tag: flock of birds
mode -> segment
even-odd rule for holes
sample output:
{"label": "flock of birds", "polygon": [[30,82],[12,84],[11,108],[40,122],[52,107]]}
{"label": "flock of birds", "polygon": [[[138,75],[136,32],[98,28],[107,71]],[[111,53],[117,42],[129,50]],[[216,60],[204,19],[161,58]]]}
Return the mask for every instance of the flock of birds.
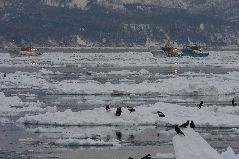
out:
{"label": "flock of birds", "polygon": [[[186,122],[180,125],[175,125],[175,130],[178,135],[182,135],[185,136],[185,134],[183,132],[180,128],[188,128],[186,127],[190,126],[190,128],[194,129],[196,127],[194,121],[190,120],[192,121],[187,120]],[[122,112],[121,107],[117,107],[115,115],[118,116],[120,116]],[[128,106],[127,107],[127,108],[129,111],[131,113],[136,111],[135,108]],[[148,154],[147,155],[141,158],[142,159],[151,159],[152,157],[152,155]],[[198,106],[198,107],[200,110],[203,105],[204,107],[204,102],[202,101],[201,100]],[[165,117],[165,114],[161,113],[163,112],[157,111],[158,116],[161,117]],[[110,104],[109,104],[105,106],[106,111],[109,112],[111,107],[110,108]],[[238,104],[235,102],[235,98],[233,98],[232,101],[232,106],[236,106]],[[131,157],[130,157],[127,159],[135,159]]]}
{"label": "flock of birds", "polygon": [[[122,108],[120,107],[119,106],[116,110],[116,111],[115,115],[118,116],[120,116],[122,112]],[[127,108],[129,111],[131,113],[136,111],[135,108],[128,106],[127,107]],[[161,117],[165,117],[165,114],[160,111],[157,111],[158,116]],[[200,110],[203,105],[204,107],[204,102],[202,101],[201,100],[198,106],[198,107]],[[109,104],[105,106],[106,111],[109,112],[111,108],[110,105],[111,104]],[[238,104],[235,102],[235,98],[233,98],[232,101],[232,106],[236,106]],[[193,121],[192,122],[194,125]]]}
{"label": "flock of birds", "polygon": [[[186,127],[190,126],[190,128],[194,129],[195,128],[195,124],[191,119],[191,123],[188,119],[186,122],[178,126],[178,125],[175,126],[175,130],[177,134],[185,136],[185,135],[180,128],[188,128]],[[145,156],[140,159],[151,159],[152,157],[153,156],[149,154]],[[130,157],[127,159],[135,159],[131,157]]]}
{"label": "flock of birds", "polygon": [[[175,128],[175,130],[177,134],[185,136],[185,135],[180,128],[180,127],[182,128],[186,128],[189,126],[187,125],[191,126],[189,127],[193,129],[195,128],[195,125],[193,121],[191,120],[190,124],[189,124],[189,120],[187,121],[181,125],[180,126],[176,125]],[[152,155],[148,154],[147,155],[141,158],[142,159],[151,159],[152,157]],[[130,157],[127,159],[135,159],[131,157]]]}
{"label": "flock of birds", "polygon": [[[122,107],[118,107],[116,110],[116,111],[115,115],[118,116],[120,116],[122,112]],[[136,111],[135,108],[128,106],[127,107],[127,108],[129,111],[131,113]],[[158,111],[157,112],[158,116],[161,117],[165,117],[165,116],[162,112]],[[109,104],[105,106],[106,111],[109,112],[111,107],[110,106]]]}

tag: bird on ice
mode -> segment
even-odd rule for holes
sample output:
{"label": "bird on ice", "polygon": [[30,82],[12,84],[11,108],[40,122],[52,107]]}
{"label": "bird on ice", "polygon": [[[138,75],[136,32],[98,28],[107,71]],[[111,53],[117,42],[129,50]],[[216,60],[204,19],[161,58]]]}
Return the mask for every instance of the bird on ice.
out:
{"label": "bird on ice", "polygon": [[148,154],[144,157],[140,159],[151,159],[152,157],[152,155]]}
{"label": "bird on ice", "polygon": [[195,125],[193,121],[190,122],[190,127],[194,129],[195,127]]}
{"label": "bird on ice", "polygon": [[109,112],[110,110],[110,105],[109,104],[105,106],[106,111]]}
{"label": "bird on ice", "polygon": [[182,127],[187,128],[187,127],[189,124],[189,120],[186,120],[188,121],[179,126],[180,127]]}
{"label": "bird on ice", "polygon": [[116,111],[116,115],[115,113],[116,116],[120,116],[122,112],[121,107],[118,107]]}
{"label": "bird on ice", "polygon": [[203,105],[203,101],[200,101],[200,103],[198,107],[200,109]]}
{"label": "bird on ice", "polygon": [[185,135],[180,129],[177,124],[175,127],[175,130],[177,134],[181,134],[185,136]]}
{"label": "bird on ice", "polygon": [[131,113],[135,111],[136,110],[132,107],[128,106],[127,107],[130,112]]}
{"label": "bird on ice", "polygon": [[237,104],[235,101],[234,97],[232,100],[232,106],[236,106]]}
{"label": "bird on ice", "polygon": [[165,116],[162,112],[158,111],[157,112],[158,116],[161,117],[165,117]]}

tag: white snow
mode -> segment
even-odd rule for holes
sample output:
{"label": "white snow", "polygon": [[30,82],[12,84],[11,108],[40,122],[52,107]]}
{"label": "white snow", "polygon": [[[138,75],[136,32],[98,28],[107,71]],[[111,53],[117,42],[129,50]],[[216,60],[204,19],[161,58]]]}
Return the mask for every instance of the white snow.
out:
{"label": "white snow", "polygon": [[53,72],[44,68],[43,67],[40,71],[39,69],[39,73],[44,74],[55,74]]}
{"label": "white snow", "polygon": [[[0,103],[1,107],[0,108],[0,112],[1,118],[4,116],[11,116],[18,115],[23,112],[27,113],[34,112],[32,113],[41,112],[56,112],[57,110],[57,108],[55,107],[45,107],[44,109],[45,104],[41,102],[37,101],[38,102],[22,102],[22,101],[19,97],[15,96],[10,97],[6,97],[3,92],[0,92]],[[3,117],[2,121],[6,121]]]}
{"label": "white snow", "polygon": [[[118,125],[124,125],[122,126],[131,125],[160,125],[158,126],[173,125],[184,122],[187,120],[193,120],[198,127],[205,127],[212,126],[219,127],[217,126],[232,127],[232,126],[239,127],[239,115],[232,113],[234,111],[238,109],[234,107],[227,108],[232,110],[228,112],[220,111],[220,106],[217,111],[211,110],[207,108],[198,109],[197,107],[187,107],[181,106],[174,104],[162,103],[158,103],[149,106],[141,106],[135,107],[136,112],[130,113],[126,108],[122,108],[122,115],[118,117],[115,114],[116,108],[112,108],[111,112],[106,112],[105,108],[96,108],[92,110],[86,110],[78,112],[73,112],[69,109],[63,112],[46,112],[45,114],[33,115],[34,116],[27,115],[19,119],[18,122],[31,124],[62,125]],[[156,112],[159,110],[167,116],[164,118],[159,118]]]}
{"label": "white snow", "polygon": [[199,134],[192,129],[188,128],[189,129],[183,129],[182,131],[184,132],[185,136],[179,135],[174,136],[173,138],[173,142],[175,153],[176,159],[223,159],[221,155],[206,142]]}
{"label": "white snow", "polygon": [[205,30],[205,28],[204,24],[200,24],[199,28],[203,31]]}
{"label": "white snow", "polygon": [[[26,72],[21,72],[9,73],[5,78],[1,74],[0,81],[0,88],[18,88],[41,89],[45,89],[45,90],[55,94],[59,93],[72,94],[111,94],[115,92],[125,92],[125,94],[146,94],[155,93],[167,95],[216,95],[233,94],[239,92],[238,77],[239,79],[239,72],[230,72],[226,74],[204,74],[202,73],[198,74],[189,72],[178,76],[173,75],[166,78],[161,78],[155,81],[151,81],[145,80],[141,83],[137,83],[133,80],[121,79],[119,84],[111,83],[112,82],[101,83],[97,81],[91,80],[72,80],[54,81],[54,84],[48,80],[49,76],[47,75],[53,74],[53,72],[42,68],[39,72],[30,73]],[[131,72],[127,70],[111,72],[107,73],[109,74],[136,75],[141,75],[145,77],[147,75],[151,75],[150,71],[143,69],[139,70],[141,71]],[[100,73],[95,75],[100,77],[103,75]]]}
{"label": "white snow", "polygon": [[77,7],[83,9],[87,9],[87,5],[89,1],[87,0],[72,0],[68,2],[69,1],[65,1],[64,4],[62,1],[54,0],[42,0],[42,3],[46,5],[57,7],[71,7],[69,8]]}
{"label": "white snow", "polygon": [[111,71],[106,73],[100,72],[102,73],[97,73],[97,75],[112,75],[110,74],[117,75],[133,75],[137,76],[138,75],[150,75],[151,74],[148,70],[144,69],[139,70],[141,71],[133,71],[127,70],[115,71]]}
{"label": "white snow", "polygon": [[157,153],[156,155],[151,158],[156,159],[175,159],[175,155],[174,155],[171,153],[166,154],[165,152],[165,154],[161,153]]}
{"label": "white snow", "polygon": [[27,66],[36,67],[64,67],[69,64],[73,64],[77,66],[84,66],[103,67],[107,66],[112,67],[135,66],[152,66],[156,67],[161,66],[170,66],[175,67],[190,66],[190,67],[195,66],[200,66],[204,65],[211,66],[217,66],[229,68],[239,68],[238,59],[239,61],[239,56],[238,51],[210,51],[210,56],[202,58],[186,57],[178,58],[174,57],[170,58],[155,57],[149,52],[132,52],[110,53],[69,53],[59,52],[43,53],[43,55],[36,57],[28,57],[24,56],[12,58],[9,54],[4,53],[0,54],[0,66],[4,66],[23,67]]}
{"label": "white snow", "polygon": [[50,143],[52,144],[60,146],[118,146],[116,147],[120,146],[119,141],[118,140],[110,141],[106,141],[108,142],[101,140],[96,140],[88,138],[86,139],[73,139],[69,138],[71,139],[59,139],[52,142]]}
{"label": "white snow", "polygon": [[239,159],[235,154],[232,148],[229,146],[226,151],[221,153],[221,155],[223,158],[224,159]]}
{"label": "white snow", "polygon": [[228,149],[220,155],[217,151],[213,148],[201,137],[199,133],[195,132],[194,130],[190,128],[185,128],[187,129],[181,129],[185,135],[186,136],[180,135],[175,135],[173,138],[173,144],[175,152],[176,159],[238,159],[231,147],[228,147]]}
{"label": "white snow", "polygon": [[[45,73],[47,72],[42,70],[38,73],[34,72],[35,73],[22,72],[18,71],[14,73],[10,73],[5,77],[1,76],[0,79],[0,88],[29,88],[34,89],[32,88],[43,89],[47,89],[51,86],[50,85],[47,81],[47,80],[43,78],[41,74],[44,72]],[[47,78],[46,76],[45,78]],[[49,71],[48,72],[49,74]]]}
{"label": "white snow", "polygon": [[[155,82],[151,82],[146,80],[140,83],[133,83],[130,80],[128,83],[124,82],[118,84],[110,83],[112,82],[107,82],[103,84],[96,81],[89,80],[84,82],[80,80],[64,80],[54,84],[50,87],[55,93],[78,94],[110,94],[114,91],[122,91],[128,94],[145,94],[156,93],[170,95],[217,95],[230,94],[239,92],[238,78],[239,74],[238,72],[231,72],[224,75],[213,75],[215,74],[200,76],[195,75],[185,76],[174,76],[170,78],[163,79],[159,79]],[[46,84],[46,86],[51,84]]]}

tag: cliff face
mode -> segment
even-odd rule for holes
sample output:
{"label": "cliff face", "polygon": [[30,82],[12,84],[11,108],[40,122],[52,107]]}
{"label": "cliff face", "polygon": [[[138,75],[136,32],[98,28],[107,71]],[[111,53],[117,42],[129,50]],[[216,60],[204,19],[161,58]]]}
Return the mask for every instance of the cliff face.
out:
{"label": "cliff face", "polygon": [[14,39],[18,43],[34,43],[39,45],[52,46],[77,46],[81,45],[108,46],[144,46],[150,42],[163,43],[168,40],[173,40],[180,44],[187,44],[191,42],[198,43],[205,45],[216,46],[239,45],[239,1],[231,0],[173,0],[169,1],[161,0],[41,0],[37,1],[33,0],[0,0],[0,38],[2,43],[6,43]]}

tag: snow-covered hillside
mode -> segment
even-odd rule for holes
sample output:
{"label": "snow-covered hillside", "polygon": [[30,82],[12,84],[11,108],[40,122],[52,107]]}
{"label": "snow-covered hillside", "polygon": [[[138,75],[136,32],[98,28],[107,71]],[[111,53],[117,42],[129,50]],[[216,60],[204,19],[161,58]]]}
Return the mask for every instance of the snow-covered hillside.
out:
{"label": "snow-covered hillside", "polygon": [[71,1],[67,0],[65,1],[53,0],[41,0],[43,4],[56,7],[68,7],[72,8],[74,7],[84,9],[88,8],[87,7],[87,3],[88,5],[89,0],[69,0]]}
{"label": "snow-covered hillside", "polygon": [[[0,29],[2,39],[0,45],[5,45],[14,39],[19,46],[22,42],[27,41],[41,45],[76,46],[145,46],[148,41],[164,44],[166,40],[172,40],[181,45],[195,43],[213,46],[226,46],[230,45],[239,46],[239,32],[238,28],[239,16],[239,2],[234,0],[177,0],[172,0],[168,1],[162,0],[40,0],[34,2],[30,0],[0,0],[0,23],[4,25]],[[20,34],[13,34],[16,32]]]}

